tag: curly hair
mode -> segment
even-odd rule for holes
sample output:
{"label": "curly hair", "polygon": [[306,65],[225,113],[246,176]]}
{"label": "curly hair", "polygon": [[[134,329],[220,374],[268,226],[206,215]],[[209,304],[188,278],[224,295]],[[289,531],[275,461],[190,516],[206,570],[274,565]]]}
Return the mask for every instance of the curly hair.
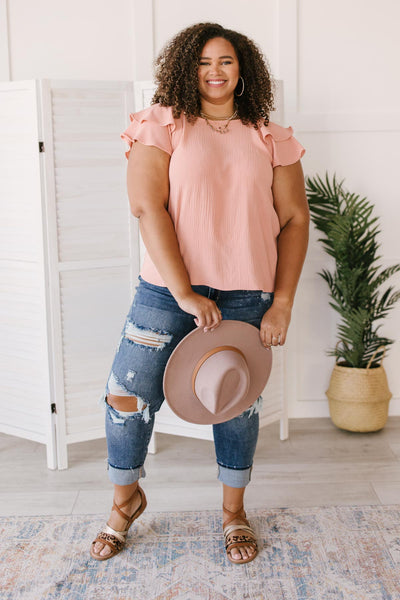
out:
{"label": "curly hair", "polygon": [[235,96],[235,101],[238,107],[238,115],[243,124],[252,124],[257,129],[262,118],[265,126],[269,124],[269,112],[273,110],[274,95],[273,90],[274,85],[267,62],[258,46],[243,34],[227,29],[216,23],[198,23],[181,31],[166,44],[154,62],[156,90],[152,99],[152,104],[159,103],[163,106],[172,106],[174,118],[179,118],[182,112],[192,124],[200,115],[201,105],[198,87],[198,69],[200,56],[206,42],[217,37],[222,37],[231,43],[236,53],[239,62],[240,72],[245,81],[245,90],[242,96]]}

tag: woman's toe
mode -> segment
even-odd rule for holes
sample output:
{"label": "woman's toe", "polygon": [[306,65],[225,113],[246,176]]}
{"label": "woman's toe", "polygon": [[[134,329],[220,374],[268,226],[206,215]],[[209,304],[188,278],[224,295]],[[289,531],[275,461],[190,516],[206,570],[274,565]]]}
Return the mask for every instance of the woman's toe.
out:
{"label": "woman's toe", "polygon": [[108,545],[104,545],[104,546],[100,553],[101,556],[105,556],[109,554],[110,554],[111,550],[109,546]]}
{"label": "woman's toe", "polygon": [[241,547],[240,550],[240,555],[237,556],[238,559],[243,558],[241,559],[245,559],[250,558],[253,553],[253,549],[250,547]]}
{"label": "woman's toe", "polygon": [[109,552],[109,548],[107,545],[103,544],[100,542],[96,542],[96,543],[94,546],[94,552],[99,555],[104,556],[108,554]]}

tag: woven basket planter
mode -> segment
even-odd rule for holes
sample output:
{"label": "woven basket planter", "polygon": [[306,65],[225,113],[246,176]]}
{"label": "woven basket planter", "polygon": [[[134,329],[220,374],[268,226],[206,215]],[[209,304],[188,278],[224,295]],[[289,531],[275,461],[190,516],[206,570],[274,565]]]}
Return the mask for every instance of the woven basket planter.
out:
{"label": "woven basket planter", "polygon": [[383,347],[376,350],[366,368],[357,368],[347,367],[336,364],[333,370],[328,388],[326,392],[329,402],[330,415],[333,422],[337,427],[350,431],[361,432],[370,432],[382,429],[387,422],[389,401],[392,395],[389,389],[386,374],[382,364],[384,352],[379,367],[371,368],[370,366],[376,353]]}

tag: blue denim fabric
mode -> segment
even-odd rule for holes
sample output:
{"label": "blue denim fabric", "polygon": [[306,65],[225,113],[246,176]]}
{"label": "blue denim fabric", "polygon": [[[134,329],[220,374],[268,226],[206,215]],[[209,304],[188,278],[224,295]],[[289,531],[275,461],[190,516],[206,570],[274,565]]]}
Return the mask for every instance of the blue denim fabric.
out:
{"label": "blue denim fabric", "polygon": [[[106,430],[108,453],[108,472],[111,482],[120,485],[128,485],[146,475],[144,464],[154,424],[155,414],[160,408],[164,400],[163,389],[163,376],[166,363],[177,344],[191,331],[196,328],[194,316],[183,311],[167,288],[148,283],[139,276],[139,281],[133,301],[127,316],[103,396],[101,400],[106,409]],[[239,416],[226,422],[213,425],[213,432],[219,480],[232,487],[243,487],[249,483],[259,428],[259,413],[262,403],[261,395],[253,405]],[[192,290],[215,301],[221,312],[222,318],[243,321],[259,327],[263,316],[273,303],[273,294],[255,290],[235,290],[223,291],[202,285],[193,285]],[[119,396],[134,396],[138,399],[136,412],[123,412],[115,409],[106,402],[108,393]]]}

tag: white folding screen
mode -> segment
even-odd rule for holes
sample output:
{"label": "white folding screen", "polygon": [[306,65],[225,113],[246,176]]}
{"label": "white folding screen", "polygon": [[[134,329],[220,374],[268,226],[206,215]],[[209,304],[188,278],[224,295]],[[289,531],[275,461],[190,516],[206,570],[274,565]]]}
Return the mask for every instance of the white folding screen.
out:
{"label": "white folding screen", "polygon": [[129,82],[36,81],[1,83],[0,143],[2,203],[1,236],[2,288],[0,309],[2,314],[0,345],[3,357],[1,369],[2,386],[0,424],[1,431],[42,442],[47,445],[49,468],[65,468],[67,464],[67,444],[104,436],[104,414],[97,403],[103,390],[124,319],[129,309],[137,279],[139,264],[138,223],[130,214],[126,191],[126,160],[119,135],[129,122],[128,116],[133,107],[133,84]]}
{"label": "white folding screen", "polygon": [[47,444],[48,467],[55,468],[57,464],[55,448],[55,431],[51,408],[52,401],[50,352],[47,325],[48,289],[47,285],[45,225],[44,220],[45,197],[42,182],[42,159],[39,146],[41,124],[39,102],[36,83],[32,81],[0,83],[0,191],[1,213],[0,258],[1,264],[0,305],[1,322],[0,345],[0,371],[1,383],[0,406],[0,431]]}

